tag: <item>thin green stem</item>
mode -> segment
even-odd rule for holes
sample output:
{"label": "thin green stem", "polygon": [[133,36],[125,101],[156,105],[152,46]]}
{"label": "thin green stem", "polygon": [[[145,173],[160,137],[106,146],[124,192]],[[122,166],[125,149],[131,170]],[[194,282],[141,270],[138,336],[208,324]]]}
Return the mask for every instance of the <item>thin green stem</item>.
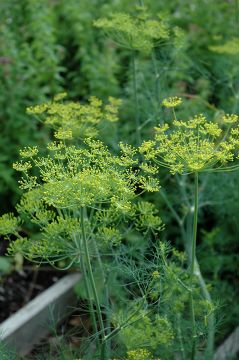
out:
{"label": "thin green stem", "polygon": [[182,359],[185,360],[186,358],[185,349],[184,347],[182,334],[181,327],[181,319],[180,314],[177,314],[177,329],[178,335],[180,346],[180,351],[182,355]]}
{"label": "thin green stem", "polygon": [[213,358],[214,349],[215,333],[215,322],[212,299],[209,292],[206,286],[206,284],[202,275],[200,269],[197,259],[195,261],[195,274],[198,278],[201,289],[204,297],[208,302],[211,306],[212,310],[208,317],[208,329],[207,340],[206,359],[208,360],[212,360]]}
{"label": "thin green stem", "polygon": [[[171,211],[180,228],[182,237],[183,241],[184,239],[185,248],[190,258],[191,254],[191,250],[189,248],[189,242],[188,240],[192,239],[192,217],[190,212],[187,218],[186,231],[183,222],[183,221],[175,211],[172,205],[167,197],[167,194],[161,190],[161,194],[166,204]],[[214,312],[212,311],[208,318],[208,333],[207,340],[206,359],[209,360],[213,359],[214,344],[215,334],[215,323]],[[211,297],[206,285],[205,281],[201,273],[200,267],[195,254],[194,270],[194,274],[198,279],[199,284],[203,295],[205,299],[209,302],[213,309],[213,305]],[[180,188],[185,202],[187,203],[188,207],[191,207],[188,201],[184,186],[184,183]],[[203,187],[205,187],[206,180],[204,179]],[[181,184],[180,183],[179,178],[177,183]],[[195,245],[195,253],[196,251],[196,243]],[[185,289],[188,291],[188,288]],[[185,287],[183,283],[182,285]]]}
{"label": "thin green stem", "polygon": [[139,106],[139,102],[137,88],[137,83],[136,64],[136,59],[135,50],[133,50],[132,54],[132,58],[133,76],[133,91],[135,107],[135,123],[136,129],[137,145],[140,146],[142,141],[141,137],[140,128]]}
{"label": "thin green stem", "polygon": [[[98,333],[97,324],[93,303],[91,298],[89,282],[87,272],[85,266],[85,264],[82,253],[81,251],[80,261],[81,259],[81,266],[83,273],[83,275],[87,298],[88,298],[89,306],[90,317],[92,322],[94,333],[96,334]],[[100,344],[98,336],[97,337],[97,346],[100,347]]]}
{"label": "thin green stem", "polygon": [[105,337],[105,332],[103,320],[100,307],[100,304],[94,279],[94,277],[91,265],[89,250],[86,236],[85,232],[84,219],[84,210],[85,209],[81,208],[80,215],[81,221],[82,237],[85,254],[86,262],[86,268],[89,274],[89,280],[92,290],[96,306],[96,311],[99,322],[101,334],[101,342],[100,359],[102,360],[106,360],[106,356],[105,351],[106,350],[105,343],[103,340]]}
{"label": "thin green stem", "polygon": [[190,305],[191,313],[192,339],[191,360],[195,360],[196,350],[196,336],[197,338],[196,329],[195,312],[194,308],[193,289],[193,280],[195,268],[196,254],[196,246],[197,234],[198,212],[198,175],[197,171],[194,175],[194,207],[193,228],[192,240],[191,249],[191,256],[190,277],[190,286],[191,290],[190,295]]}
{"label": "thin green stem", "polygon": [[[106,336],[111,332],[110,329],[110,317],[108,312],[109,304],[109,291],[108,287],[107,280],[103,266],[103,264],[101,258],[96,241],[94,241],[94,243],[96,254],[97,259],[101,274],[101,280],[103,281],[104,287],[104,300],[106,311],[105,315],[106,319]],[[110,358],[111,344],[110,339],[106,344],[106,355],[107,359]]]}

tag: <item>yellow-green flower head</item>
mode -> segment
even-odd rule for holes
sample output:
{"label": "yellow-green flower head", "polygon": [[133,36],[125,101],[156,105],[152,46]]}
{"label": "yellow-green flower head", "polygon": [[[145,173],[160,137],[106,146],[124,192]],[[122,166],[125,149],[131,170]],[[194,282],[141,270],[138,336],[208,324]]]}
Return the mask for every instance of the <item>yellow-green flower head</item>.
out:
{"label": "yellow-green flower head", "polygon": [[152,49],[160,40],[169,38],[169,34],[170,32],[168,27],[159,17],[155,17],[148,13],[144,7],[138,7],[138,13],[134,16],[129,15],[131,14],[121,12],[112,14],[109,18],[102,18],[94,22],[94,25],[99,28],[102,28],[106,33],[109,36],[120,46],[126,48],[130,50],[136,50],[144,52],[150,52]]}
{"label": "yellow-green flower head", "polygon": [[154,271],[152,274],[152,278],[155,279],[159,279],[160,277],[160,275],[158,271]]}
{"label": "yellow-green flower head", "polygon": [[[237,158],[239,146],[239,128],[237,123],[238,119],[237,115],[226,115],[224,122],[232,124],[226,131],[216,123],[210,122],[201,114],[189,120],[185,121],[174,120],[169,128],[168,124],[160,125],[155,128],[156,134],[154,140],[147,141],[143,142],[140,148],[140,153],[144,154],[146,162],[153,162],[159,166],[168,167],[171,173],[191,173],[205,171],[223,171],[228,164]],[[176,101],[170,101],[169,103],[176,103]]]}
{"label": "yellow-green flower head", "polygon": [[98,132],[97,127],[100,123],[105,121],[110,122],[114,122],[118,121],[118,112],[121,104],[121,100],[110,97],[105,105],[101,100],[94,96],[90,97],[88,103],[81,104],[81,103],[69,101],[70,102],[62,102],[61,100],[65,98],[66,93],[62,93],[55,96],[52,102],[47,103],[27,108],[27,112],[31,114],[41,115],[46,123],[55,129],[55,137],[61,140],[65,140],[73,138],[92,138],[97,136]]}
{"label": "yellow-green flower head", "polygon": [[54,135],[55,137],[56,138],[60,140],[67,140],[72,139],[72,130],[68,129],[63,129],[61,128],[57,130]]}
{"label": "yellow-green flower head", "polygon": [[27,172],[30,168],[31,170],[32,166],[31,162],[27,161],[25,162],[17,162],[13,164],[13,168],[18,171],[23,172]]}
{"label": "yellow-green flower head", "polygon": [[127,359],[132,360],[153,360],[153,357],[151,353],[146,349],[137,349],[135,350],[131,350],[127,352]]}
{"label": "yellow-green flower head", "polygon": [[223,119],[224,123],[232,124],[237,122],[238,120],[238,116],[234,114],[227,114],[223,116]]}
{"label": "yellow-green flower head", "polygon": [[65,92],[61,92],[63,93],[60,93],[54,96],[54,100],[55,102],[60,101],[66,97],[67,97],[67,93]]}
{"label": "yellow-green flower head", "polygon": [[26,147],[20,150],[20,152],[19,152],[21,157],[24,158],[32,158],[32,157],[37,155],[38,154],[38,150],[36,146],[32,147]]}
{"label": "yellow-green flower head", "polygon": [[19,226],[20,222],[21,221],[12,214],[13,213],[7,213],[9,214],[5,214],[0,217],[0,233],[1,235],[5,235],[12,234],[16,232]]}
{"label": "yellow-green flower head", "polygon": [[167,107],[168,108],[173,108],[178,106],[182,103],[182,99],[179,97],[169,97],[165,99],[162,102],[163,106]]}

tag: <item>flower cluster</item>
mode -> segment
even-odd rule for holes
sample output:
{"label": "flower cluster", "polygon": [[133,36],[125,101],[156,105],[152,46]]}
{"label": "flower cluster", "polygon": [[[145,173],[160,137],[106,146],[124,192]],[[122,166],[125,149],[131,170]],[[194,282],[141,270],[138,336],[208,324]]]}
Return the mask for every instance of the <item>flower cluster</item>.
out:
{"label": "flower cluster", "polygon": [[[200,114],[189,120],[185,121],[174,119],[171,126],[165,124],[155,127],[155,139],[143,142],[140,148],[140,152],[144,157],[149,166],[153,163],[163,167],[169,168],[170,172],[174,174],[178,173],[182,174],[205,171],[224,170],[226,165],[238,157],[239,139],[239,127],[237,123],[238,119],[237,115],[225,115],[222,119],[222,126],[216,123],[208,121],[204,116]],[[168,100],[167,105],[172,104],[176,106],[178,100]],[[223,129],[227,126],[226,131]]]}
{"label": "flower cluster", "polygon": [[134,17],[127,13],[114,13],[108,18],[102,18],[96,21],[95,21],[94,25],[99,28],[101,28],[119,45],[130,50],[136,50],[144,52],[150,52],[155,45],[161,40],[168,39],[170,34],[168,26],[159,17],[154,17],[147,11],[145,7],[138,7],[138,14]]}
{"label": "flower cluster", "polygon": [[28,108],[27,111],[30,114],[34,114],[38,115],[42,114],[46,114],[45,123],[51,125],[56,130],[55,137],[60,140],[67,140],[73,137],[81,138],[90,137],[94,137],[98,134],[97,125],[103,121],[114,122],[118,121],[118,112],[121,100],[109,97],[108,102],[105,106],[101,100],[93,96],[89,100],[89,104],[83,104],[75,102],[71,102],[62,103],[61,101],[67,94],[59,94],[53,98],[53,102],[46,103]]}
{"label": "flower cluster", "polygon": [[168,108],[172,108],[178,106],[182,103],[182,99],[178,97],[171,97],[164,99],[162,102],[163,105]]}
{"label": "flower cluster", "polygon": [[13,234],[17,231],[20,225],[20,219],[16,218],[12,213],[8,213],[3,215],[0,217],[0,234],[4,235]]}
{"label": "flower cluster", "polygon": [[127,354],[127,359],[132,360],[153,360],[153,358],[151,354],[147,349],[139,348],[140,349],[132,350],[128,351]]}
{"label": "flower cluster", "polygon": [[[170,348],[171,345],[174,338],[174,333],[172,325],[166,316],[161,316],[158,314],[150,316],[146,310],[142,310],[133,318],[134,324],[128,326],[121,331],[120,335],[123,341],[129,349],[140,348],[143,346],[150,349],[155,350],[157,349],[159,345],[163,346]],[[142,359],[146,359],[143,356]],[[140,359],[142,357],[137,357]]]}
{"label": "flower cluster", "polygon": [[135,207],[136,211],[135,222],[137,228],[141,230],[144,230],[145,233],[151,232],[156,233],[163,230],[164,226],[161,218],[158,214],[158,210],[156,209],[155,205],[149,202],[145,201],[141,201],[137,203]]}
{"label": "flower cluster", "polygon": [[[101,141],[90,139],[85,139],[81,146],[67,145],[61,138],[48,144],[49,155],[39,156],[37,148],[25,148],[19,152],[23,159],[12,166],[17,170],[23,172],[23,176],[20,182],[20,187],[26,191],[17,207],[19,214],[39,227],[40,235],[37,239],[30,239],[20,236],[10,247],[10,251],[16,251],[21,252],[30,259],[59,259],[67,257],[73,259],[79,255],[79,240],[82,236],[80,216],[81,209],[85,209],[85,231],[89,239],[93,237],[99,242],[100,246],[118,245],[121,241],[123,228],[118,228],[121,221],[126,218],[138,218],[137,226],[143,228],[147,231],[159,231],[162,226],[162,222],[155,209],[141,205],[135,206],[137,196],[135,191],[139,188],[143,191],[158,191],[158,181],[139,169],[134,170],[133,166],[138,167],[137,151],[133,147],[123,143],[119,144],[120,155],[112,155],[107,147]],[[30,176],[33,169],[38,176]],[[2,233],[7,233],[3,228]],[[11,220],[15,221],[12,216]]]}

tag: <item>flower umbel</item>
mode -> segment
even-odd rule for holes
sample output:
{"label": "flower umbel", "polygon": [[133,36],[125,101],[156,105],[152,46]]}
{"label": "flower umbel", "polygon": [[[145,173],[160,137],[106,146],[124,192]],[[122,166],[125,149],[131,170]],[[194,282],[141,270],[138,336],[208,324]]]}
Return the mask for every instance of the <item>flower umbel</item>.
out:
{"label": "flower umbel", "polygon": [[179,97],[171,97],[164,99],[162,102],[163,105],[168,108],[172,108],[178,106],[182,103],[182,99]]}
{"label": "flower umbel", "polygon": [[[208,121],[201,113],[190,120],[184,121],[174,119],[170,128],[168,124],[159,125],[155,130],[155,136],[154,140],[143,142],[140,148],[140,152],[144,154],[145,160],[156,163],[158,165],[168,168],[172,174],[178,173],[182,174],[206,171],[218,171],[226,170],[225,165],[231,170],[238,165],[228,166],[228,164],[238,157],[239,139],[238,135],[239,127],[236,123],[238,119],[237,115],[227,115],[222,118],[223,124],[227,126],[226,131],[216,123]],[[175,106],[182,100],[166,100],[167,107]],[[228,128],[228,122],[232,126]]]}
{"label": "flower umbel", "polygon": [[94,25],[99,28],[101,28],[120,46],[126,48],[130,50],[137,50],[143,52],[150,52],[153,48],[160,40],[164,40],[169,38],[170,34],[168,26],[158,17],[154,17],[147,11],[145,7],[138,7],[138,14],[135,16],[131,16],[130,14],[121,12],[112,14],[109,18],[102,18],[95,21]]}

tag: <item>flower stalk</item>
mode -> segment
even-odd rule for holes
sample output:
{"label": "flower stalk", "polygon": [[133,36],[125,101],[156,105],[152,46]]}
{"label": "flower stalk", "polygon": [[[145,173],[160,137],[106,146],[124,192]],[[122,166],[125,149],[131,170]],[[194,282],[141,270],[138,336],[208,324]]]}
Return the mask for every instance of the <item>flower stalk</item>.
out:
{"label": "flower stalk", "polygon": [[194,209],[193,226],[193,230],[191,248],[191,255],[190,276],[190,286],[191,290],[190,295],[190,305],[191,313],[192,339],[191,360],[195,360],[196,346],[196,341],[197,335],[196,330],[195,311],[194,307],[193,290],[193,280],[195,268],[196,254],[197,229],[198,219],[198,172],[195,172],[194,177]]}
{"label": "flower stalk", "polygon": [[89,274],[89,280],[92,290],[96,306],[96,311],[99,322],[100,328],[101,345],[100,354],[100,360],[106,360],[106,353],[105,355],[106,348],[106,344],[103,340],[105,337],[105,333],[104,324],[100,307],[100,304],[97,292],[96,285],[94,279],[93,271],[92,270],[90,258],[86,235],[85,233],[84,218],[84,208],[81,208],[80,215],[81,222],[82,236],[84,249],[85,253],[86,263],[86,268]]}
{"label": "flower stalk", "polygon": [[139,107],[139,102],[137,90],[137,81],[136,62],[136,53],[134,49],[132,52],[132,60],[133,78],[133,92],[135,108],[135,121],[136,131],[137,141],[137,145],[140,146],[141,142],[142,142],[140,130],[140,126]]}

